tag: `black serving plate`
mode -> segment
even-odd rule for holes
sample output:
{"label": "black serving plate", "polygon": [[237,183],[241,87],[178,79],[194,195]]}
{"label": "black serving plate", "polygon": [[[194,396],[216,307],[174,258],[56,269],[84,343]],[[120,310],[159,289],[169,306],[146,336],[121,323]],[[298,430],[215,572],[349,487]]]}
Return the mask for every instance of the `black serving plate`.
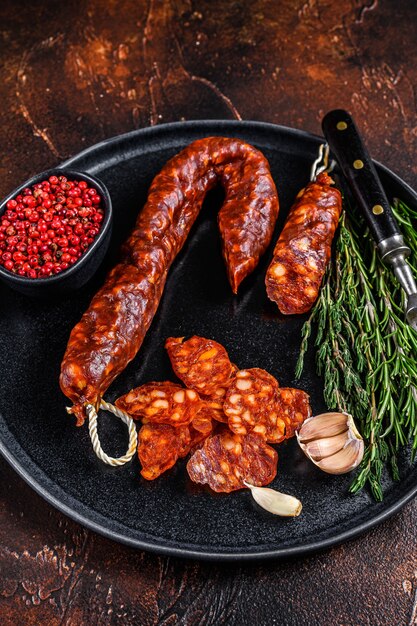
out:
{"label": "black serving plate", "polygon": [[[365,490],[355,497],[347,493],[352,476],[332,476],[324,474],[305,459],[294,440],[280,446],[278,474],[272,486],[301,498],[304,507],[299,519],[281,519],[256,510],[247,491],[218,496],[188,481],[184,461],[153,483],[141,479],[137,460],[117,470],[104,465],[94,457],[86,427],[77,429],[65,410],[68,400],[61,394],[58,383],[60,364],[71,328],[78,320],[117,257],[117,251],[145,201],[152,178],[172,155],[197,138],[213,135],[239,137],[259,147],[268,158],[279,193],[281,208],[276,235],[280,230],[293,199],[306,182],[321,139],[306,133],[264,123],[208,121],[170,124],[137,131],[95,145],[62,165],[95,175],[105,183],[112,197],[114,214],[113,236],[109,252],[99,273],[75,295],[42,301],[31,300],[1,285],[0,368],[0,449],[7,460],[30,485],[54,506],[86,526],[116,540],[154,552],[204,559],[245,560],[306,554],[339,543],[360,534],[399,510],[417,492],[417,474],[406,453],[400,460],[401,482],[394,483],[384,476],[385,500],[376,504]],[[265,255],[254,274],[244,282],[238,296],[231,295],[221,254],[215,216],[222,200],[221,191],[210,194],[185,246],[171,270],[162,302],[139,354],[105,394],[109,401],[144,381],[174,379],[163,345],[166,337],[196,334],[216,339],[225,345],[233,362],[242,367],[261,367],[276,375],[283,386],[297,385],[293,374],[299,349],[303,316],[284,318],[267,298],[263,279],[273,248]],[[122,424],[111,415],[102,415],[99,429],[104,449],[114,457],[126,449],[127,435]],[[314,373],[314,355],[309,353],[301,386],[310,393],[315,414],[324,410],[321,381]],[[417,195],[390,170],[377,166],[389,197],[397,196],[417,208]]]}

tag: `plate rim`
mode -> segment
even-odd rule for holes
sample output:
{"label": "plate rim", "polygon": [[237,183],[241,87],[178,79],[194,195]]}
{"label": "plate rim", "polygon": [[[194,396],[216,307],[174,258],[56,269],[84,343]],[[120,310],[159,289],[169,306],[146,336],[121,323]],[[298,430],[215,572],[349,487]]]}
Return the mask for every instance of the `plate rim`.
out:
{"label": "plate rim", "polygon": [[[391,517],[400,510],[417,494],[417,483],[413,486],[399,499],[376,515],[371,519],[361,523],[352,528],[324,539],[296,546],[253,552],[232,551],[228,552],[221,551],[192,549],[187,543],[182,547],[175,547],[180,543],[168,541],[166,546],[144,540],[136,539],[110,529],[72,508],[50,493],[47,488],[34,479],[8,449],[0,438],[0,452],[6,461],[33,490],[56,509],[74,521],[104,537],[133,548],[159,555],[170,556],[177,558],[199,560],[213,562],[246,562],[287,559],[299,556],[305,556],[320,552],[352,540],[370,530]],[[68,494],[59,485],[55,484],[56,488],[61,491],[72,501],[79,504],[79,500]],[[37,466],[40,474],[46,476],[46,483],[51,479]]]}
{"label": "plate rim", "polygon": [[150,136],[166,131],[175,131],[186,127],[192,129],[197,129],[201,126],[206,127],[225,127],[240,128],[244,127],[251,128],[269,129],[273,132],[280,131],[290,135],[307,137],[311,140],[318,142],[323,141],[323,137],[319,135],[300,129],[272,123],[255,120],[204,119],[206,120],[190,120],[165,123],[132,130],[127,132],[104,139],[84,149],[62,162],[58,167],[70,167],[71,162],[87,156],[99,149],[105,148],[124,140],[129,140],[137,135]]}
{"label": "plate rim", "polygon": [[[377,513],[372,518],[358,524],[351,528],[321,540],[304,543],[300,545],[253,552],[243,552],[241,547],[238,551],[234,548],[229,552],[191,548],[192,545],[169,541],[164,545],[142,539],[133,538],[111,529],[69,506],[53,494],[30,473],[0,437],[0,453],[6,461],[34,491],[55,508],[79,524],[105,537],[122,544],[156,554],[188,559],[223,562],[244,562],[289,558],[302,555],[307,555],[325,550],[355,538],[385,521],[404,507],[417,493],[417,480],[396,500]],[[239,120],[195,120],[162,124],[134,130],[105,139],[88,147],[61,163],[58,167],[70,167],[73,161],[81,159],[96,151],[135,137],[150,137],[166,132],[174,132],[181,129],[240,128],[270,130],[274,133],[280,132],[317,143],[323,141],[323,137],[303,130],[261,121]],[[391,178],[417,205],[417,194],[407,182],[390,169],[375,160],[378,169]],[[29,457],[29,462],[35,466],[41,477],[45,477],[45,484],[52,480],[31,458],[15,438],[11,435],[20,453]],[[54,487],[64,493],[69,500],[76,504],[89,507],[81,502],[74,496],[70,495],[55,482]],[[0,412],[0,417],[8,430],[6,422]],[[98,516],[105,517],[101,514],[93,511]]]}

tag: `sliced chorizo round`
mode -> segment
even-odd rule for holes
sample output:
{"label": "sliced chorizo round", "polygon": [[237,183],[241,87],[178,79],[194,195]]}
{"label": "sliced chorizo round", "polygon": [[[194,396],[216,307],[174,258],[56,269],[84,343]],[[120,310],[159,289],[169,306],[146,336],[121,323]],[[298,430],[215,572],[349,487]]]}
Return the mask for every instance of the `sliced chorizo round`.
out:
{"label": "sliced chorizo round", "polygon": [[138,456],[142,467],[141,474],[146,480],[153,480],[159,477],[163,473],[175,465],[176,461],[182,456],[182,451],[190,446],[191,436],[188,426],[177,427],[167,424],[146,424],[141,427],[138,434]]}
{"label": "sliced chorizo round", "polygon": [[307,418],[310,417],[312,412],[309,400],[309,395],[303,390],[295,388],[280,388],[278,396],[278,412],[281,418],[285,423],[285,438],[287,439],[293,436]]}
{"label": "sliced chorizo round", "polygon": [[202,445],[205,440],[212,434],[214,426],[213,420],[215,419],[213,410],[203,405],[203,406],[189,425],[190,437],[190,441],[183,450],[181,456],[185,456],[190,452],[195,450]]}
{"label": "sliced chorizo round", "polygon": [[225,348],[216,341],[198,336],[194,336],[184,342],[184,337],[176,338],[168,338],[165,344],[174,372],[186,387],[194,389],[203,395],[211,395],[219,389],[228,385],[235,371],[235,367],[231,362]]}
{"label": "sliced chorizo round", "polygon": [[116,406],[124,410],[134,419],[142,419],[142,423],[151,423],[170,424],[174,426],[179,426],[190,423],[195,417],[202,405],[201,401],[197,392],[190,389],[186,389],[172,382],[150,382],[134,389],[116,400]]}
{"label": "sliced chorizo round", "polygon": [[220,387],[210,396],[201,396],[204,405],[213,411],[213,419],[219,422],[223,423],[227,423],[228,419],[223,410],[223,405],[226,394],[227,388],[225,387]]}
{"label": "sliced chorizo round", "polygon": [[256,433],[264,438],[266,442],[277,444],[284,440],[292,437],[302,424],[311,414],[311,409],[308,394],[302,390],[294,388],[282,388],[280,387],[278,391],[277,400],[273,409],[269,414],[265,414],[253,427],[252,432]]}
{"label": "sliced chorizo round", "polygon": [[228,418],[228,424],[230,429],[235,433],[243,435],[248,434],[260,422],[264,422],[266,418],[274,412],[276,404],[279,386],[278,381],[269,373],[259,368],[249,368],[251,369],[240,370],[237,372],[234,379],[228,387],[223,405],[224,412]]}
{"label": "sliced chorizo round", "polygon": [[187,463],[187,471],[192,481],[201,484],[207,484],[213,491],[229,493],[239,489],[245,488],[245,481],[253,485],[262,486],[269,484],[276,477],[278,457],[277,451],[264,442],[261,437],[251,434],[244,436],[232,433],[228,429],[205,440],[203,447],[195,452]]}

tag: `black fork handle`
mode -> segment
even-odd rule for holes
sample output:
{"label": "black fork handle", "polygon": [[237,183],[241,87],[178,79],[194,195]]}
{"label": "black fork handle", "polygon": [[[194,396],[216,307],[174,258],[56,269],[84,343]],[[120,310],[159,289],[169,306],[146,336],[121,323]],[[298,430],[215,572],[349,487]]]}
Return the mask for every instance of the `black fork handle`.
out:
{"label": "black fork handle", "polygon": [[401,232],[391,210],[390,205],[379,178],[374,165],[352,117],[345,110],[340,109],[331,111],[322,119],[322,129],[329,146],[350,186],[351,190],[367,221],[372,234],[377,243],[395,237],[401,236]]}

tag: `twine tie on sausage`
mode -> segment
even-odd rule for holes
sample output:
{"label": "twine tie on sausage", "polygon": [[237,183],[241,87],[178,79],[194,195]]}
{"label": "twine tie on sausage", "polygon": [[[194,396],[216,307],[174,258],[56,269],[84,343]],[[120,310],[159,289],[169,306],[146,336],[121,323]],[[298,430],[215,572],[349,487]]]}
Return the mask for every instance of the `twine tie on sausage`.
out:
{"label": "twine tie on sausage", "polygon": [[326,172],[329,173],[334,169],[335,165],[335,161],[333,159],[329,164],[329,153],[330,149],[328,143],[326,142],[320,144],[317,158],[313,163],[311,169],[311,174],[310,178],[313,182],[320,173]]}
{"label": "twine tie on sausage", "polygon": [[95,407],[91,404],[86,404],[86,410],[88,418],[88,425],[90,437],[95,455],[103,462],[112,466],[121,466],[129,462],[135,454],[137,446],[137,433],[134,421],[126,412],[101,399],[100,409],[111,412],[120,419],[128,426],[129,438],[129,448],[123,456],[116,458],[108,456],[102,449],[97,430],[97,424],[98,416]]}

